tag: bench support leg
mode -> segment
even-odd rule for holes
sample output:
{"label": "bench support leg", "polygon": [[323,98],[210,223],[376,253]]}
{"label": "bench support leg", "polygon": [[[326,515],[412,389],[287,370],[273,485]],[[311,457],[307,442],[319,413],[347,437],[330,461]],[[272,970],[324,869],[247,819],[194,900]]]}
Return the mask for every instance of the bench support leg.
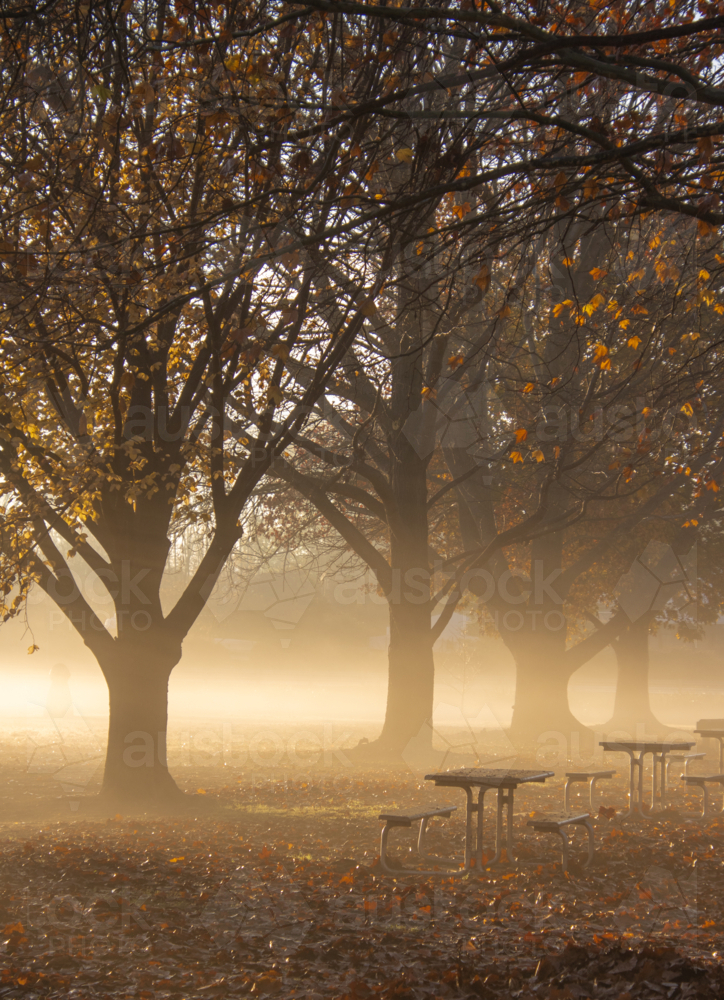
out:
{"label": "bench support leg", "polygon": [[[585,823],[581,822],[574,825],[586,827],[587,835],[587,856],[585,861],[581,862],[581,867],[587,867],[593,859],[595,854],[595,834],[593,826],[589,818]],[[568,834],[565,828],[559,828],[557,832],[561,840],[562,846],[562,867],[564,872],[568,871],[570,842]]]}
{"label": "bench support leg", "polygon": [[589,787],[589,806],[592,812],[595,812],[595,795],[598,781],[603,780],[601,776],[595,776],[589,779],[581,778],[567,778],[564,788],[564,806],[566,814],[571,812],[570,800],[571,794],[571,785],[577,781],[581,782],[587,780]]}
{"label": "bench support leg", "polygon": [[562,868],[563,872],[567,872],[568,868],[568,856],[569,842],[567,834],[565,830],[560,827],[557,832],[561,840],[562,846]]}
{"label": "bench support leg", "polygon": [[570,810],[570,787],[573,779],[567,778],[564,788],[564,809],[567,814]]}
{"label": "bench support leg", "polygon": [[430,817],[423,817],[420,821],[417,846],[417,850],[420,857],[427,861],[441,865],[455,868],[459,868],[459,861],[455,861],[451,859],[446,859],[427,853],[425,846],[425,841],[428,823]]}
{"label": "bench support leg", "polygon": [[[387,874],[399,877],[403,874],[414,875],[439,875],[444,874],[433,870],[421,870],[409,868],[402,866],[396,869],[389,866],[387,856],[388,839],[390,830],[396,826],[404,825],[387,820],[383,826],[380,837],[380,867]],[[425,816],[420,822],[421,826],[418,835],[418,852],[427,860],[436,864],[458,868],[458,862],[429,855],[420,850],[421,844],[424,848],[427,819]],[[450,877],[454,874],[464,874],[464,871],[450,873],[444,873],[446,877]]]}
{"label": "bench support leg", "polygon": [[380,839],[380,867],[388,874],[400,874],[387,866],[387,844],[390,828],[390,824],[387,820],[382,829]]}
{"label": "bench support leg", "polygon": [[584,824],[588,834],[588,853],[586,861],[583,864],[584,867],[589,865],[594,858],[595,850],[594,828],[590,820]]}
{"label": "bench support leg", "polygon": [[591,812],[595,812],[595,806],[594,801],[596,788],[596,784],[599,779],[595,776],[589,780],[589,803]]}
{"label": "bench support leg", "polygon": [[712,807],[709,789],[706,784],[702,784],[703,798],[703,805],[702,818],[709,818],[713,816],[721,815],[724,811],[724,801],[722,802],[722,806],[719,808]]}

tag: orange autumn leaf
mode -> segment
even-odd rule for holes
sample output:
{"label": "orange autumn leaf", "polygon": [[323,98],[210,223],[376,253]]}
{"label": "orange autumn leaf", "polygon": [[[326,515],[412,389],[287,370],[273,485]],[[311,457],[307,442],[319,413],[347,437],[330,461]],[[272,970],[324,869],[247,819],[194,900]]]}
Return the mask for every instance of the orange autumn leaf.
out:
{"label": "orange autumn leaf", "polygon": [[490,272],[486,263],[481,268],[474,279],[474,284],[478,286],[481,290],[483,292],[487,291],[490,283]]}

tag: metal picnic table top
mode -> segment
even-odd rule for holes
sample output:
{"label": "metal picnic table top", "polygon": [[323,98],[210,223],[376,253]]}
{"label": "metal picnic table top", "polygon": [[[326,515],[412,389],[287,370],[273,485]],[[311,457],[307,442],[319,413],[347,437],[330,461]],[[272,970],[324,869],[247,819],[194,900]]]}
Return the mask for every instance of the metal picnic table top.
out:
{"label": "metal picnic table top", "polygon": [[706,738],[717,738],[724,737],[724,719],[702,719],[697,722],[694,732]]}
{"label": "metal picnic table top", "polygon": [[514,788],[520,784],[534,782],[544,782],[549,777],[554,776],[554,772],[548,771],[473,768],[460,768],[443,772],[433,773],[425,775],[425,780],[433,780],[437,786],[462,787]]}
{"label": "metal picnic table top", "polygon": [[627,751],[632,752],[655,753],[659,754],[663,752],[683,751],[691,748],[696,745],[696,741],[687,742],[681,741],[661,741],[645,739],[645,740],[602,741],[599,745],[608,751]]}

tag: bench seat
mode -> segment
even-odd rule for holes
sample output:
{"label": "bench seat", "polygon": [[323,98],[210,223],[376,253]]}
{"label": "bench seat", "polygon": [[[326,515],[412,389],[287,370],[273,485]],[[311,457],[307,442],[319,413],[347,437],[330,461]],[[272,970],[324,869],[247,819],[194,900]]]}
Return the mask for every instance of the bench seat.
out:
{"label": "bench seat", "polygon": [[688,776],[689,770],[689,766],[692,761],[705,758],[706,754],[702,752],[697,753],[677,754],[670,755],[666,757],[666,775],[668,781],[670,767],[672,763],[679,762],[684,764],[683,776]]}
{"label": "bench seat", "polygon": [[721,815],[724,811],[724,802],[721,809],[715,809],[711,807],[710,802],[708,784],[718,784],[724,787],[724,773],[713,775],[682,775],[681,780],[685,785],[701,788],[703,795],[703,807],[701,815],[703,819],[715,815]]}
{"label": "bench seat", "polygon": [[598,780],[604,780],[617,776],[617,770],[597,770],[595,771],[580,771],[566,772],[566,782],[564,788],[564,807],[567,814],[570,809],[570,787],[573,783],[586,781],[589,785],[589,803],[592,812],[595,812],[594,797],[595,786]]}
{"label": "bench seat", "polygon": [[543,816],[529,820],[527,825],[539,832],[550,832],[558,834],[562,843],[562,867],[564,872],[568,871],[569,851],[569,841],[566,828],[576,826],[584,827],[588,834],[588,856],[581,866],[587,866],[592,861],[595,852],[594,831],[590,815],[586,814],[567,814]]}
{"label": "bench seat", "polygon": [[389,867],[387,857],[387,842],[390,830],[396,827],[410,828],[414,822],[420,822],[417,846],[418,854],[424,859],[439,865],[449,867],[458,867],[456,862],[430,855],[425,851],[425,839],[428,821],[434,817],[448,818],[457,810],[457,806],[450,806],[440,807],[434,806],[428,809],[406,812],[384,812],[378,815],[379,820],[384,822],[380,840],[380,867],[388,874],[400,874],[401,869],[393,869]]}
{"label": "bench seat", "polygon": [[449,818],[453,811],[458,808],[455,806],[441,808],[435,807],[428,810],[405,813],[397,812],[381,813],[378,818],[380,821],[384,821],[392,826],[397,826],[410,827],[413,822],[438,816],[445,818]]}

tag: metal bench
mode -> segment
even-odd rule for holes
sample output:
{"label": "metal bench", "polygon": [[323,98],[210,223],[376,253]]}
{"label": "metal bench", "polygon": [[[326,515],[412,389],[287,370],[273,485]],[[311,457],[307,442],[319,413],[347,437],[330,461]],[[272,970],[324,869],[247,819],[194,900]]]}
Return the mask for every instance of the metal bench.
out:
{"label": "metal bench", "polygon": [[689,765],[694,760],[705,758],[706,754],[702,752],[697,753],[681,754],[670,755],[665,759],[666,774],[667,782],[669,779],[669,771],[672,764],[676,762],[684,764],[684,770],[681,776],[687,776],[689,772]]}
{"label": "metal bench", "polygon": [[564,872],[568,870],[569,850],[570,843],[565,828],[571,826],[580,826],[585,827],[588,833],[588,856],[581,866],[587,866],[592,861],[595,852],[594,829],[589,814],[572,815],[548,816],[529,820],[527,825],[539,832],[551,832],[559,834],[562,844],[562,867]]}
{"label": "metal bench", "polygon": [[688,786],[692,786],[701,788],[703,795],[703,807],[701,815],[703,819],[711,816],[723,814],[724,810],[724,802],[720,809],[712,809],[710,805],[708,783],[717,784],[724,787],[724,774],[702,776],[700,775],[682,775],[680,780]]}
{"label": "metal bench", "polygon": [[704,738],[716,739],[719,744],[719,771],[724,773],[724,719],[702,719],[697,722],[694,732]]}
{"label": "metal bench", "polygon": [[609,779],[617,775],[616,770],[602,770],[600,771],[588,771],[566,772],[566,782],[564,788],[564,807],[567,814],[570,809],[570,787],[572,783],[586,781],[589,785],[589,803],[592,812],[595,812],[594,797],[596,782],[603,779]]}
{"label": "metal bench", "polygon": [[378,818],[385,823],[381,831],[380,846],[380,866],[387,874],[399,874],[402,869],[394,869],[389,867],[387,863],[387,845],[389,833],[392,828],[399,827],[410,828],[414,822],[420,822],[417,845],[418,854],[424,859],[438,865],[458,867],[458,863],[447,859],[443,859],[428,854],[425,850],[425,838],[429,819],[434,817],[449,818],[458,807],[454,806],[445,807],[431,807],[430,809],[407,813],[395,812],[381,813]]}

